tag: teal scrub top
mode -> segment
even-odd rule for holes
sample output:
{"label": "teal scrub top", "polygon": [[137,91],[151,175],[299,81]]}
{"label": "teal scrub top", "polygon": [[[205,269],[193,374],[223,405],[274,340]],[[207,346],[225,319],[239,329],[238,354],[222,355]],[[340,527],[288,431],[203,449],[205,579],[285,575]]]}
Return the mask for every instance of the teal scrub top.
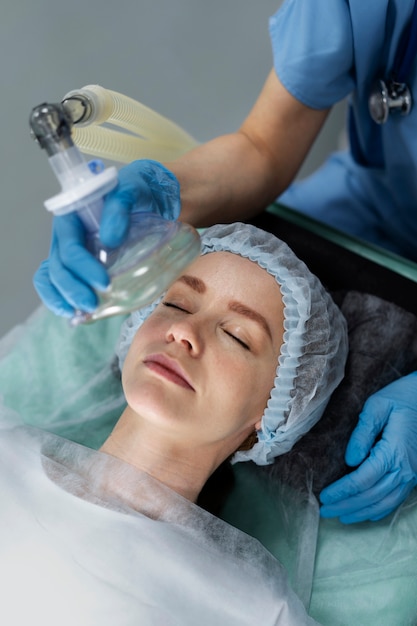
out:
{"label": "teal scrub top", "polygon": [[[414,0],[286,0],[280,9],[270,20],[270,30],[275,70],[281,82],[292,95],[307,106],[317,109],[327,108],[349,96],[349,118],[348,123],[349,151],[330,156],[327,163],[308,179],[294,185],[279,198],[281,202],[345,231],[417,260],[417,106],[413,107],[409,116],[391,115],[385,125],[380,126],[371,119],[368,108],[368,100],[373,81],[378,78],[388,79],[392,70],[400,38],[413,12]],[[415,60],[407,83],[417,98],[417,74]]]}

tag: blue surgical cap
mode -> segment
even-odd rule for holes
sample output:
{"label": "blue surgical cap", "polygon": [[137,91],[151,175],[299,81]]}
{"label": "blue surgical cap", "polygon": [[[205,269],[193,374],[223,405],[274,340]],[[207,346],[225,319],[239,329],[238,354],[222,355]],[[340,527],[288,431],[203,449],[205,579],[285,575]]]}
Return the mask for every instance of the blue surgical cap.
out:
{"label": "blue surgical cap", "polygon": [[[202,255],[212,252],[225,251],[240,255],[256,263],[274,277],[279,285],[284,306],[284,334],[273,387],[261,421],[261,427],[257,434],[259,439],[250,450],[236,452],[232,462],[251,460],[260,465],[271,464],[275,457],[289,451],[293,446],[320,418],[332,393],[343,377],[348,348],[346,321],[341,312],[318,279],[284,242],[273,235],[251,225],[240,223],[214,225],[202,233]],[[123,325],[118,346],[119,363],[121,367],[136,332],[146,318],[150,315],[162,298],[138,311],[133,312]]]}

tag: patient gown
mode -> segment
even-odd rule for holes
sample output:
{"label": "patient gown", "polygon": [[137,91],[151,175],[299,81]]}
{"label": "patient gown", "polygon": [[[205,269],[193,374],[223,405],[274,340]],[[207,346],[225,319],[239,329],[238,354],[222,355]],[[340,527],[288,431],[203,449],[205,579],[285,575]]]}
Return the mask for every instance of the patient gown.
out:
{"label": "patient gown", "polygon": [[146,474],[112,457],[37,428],[20,423],[16,413],[3,406],[0,410],[0,489],[1,511],[0,556],[1,622],[11,626],[33,623],[49,626],[108,626],[187,626],[302,625],[318,623],[307,616],[301,602],[289,587],[283,567],[259,542],[186,500]]}

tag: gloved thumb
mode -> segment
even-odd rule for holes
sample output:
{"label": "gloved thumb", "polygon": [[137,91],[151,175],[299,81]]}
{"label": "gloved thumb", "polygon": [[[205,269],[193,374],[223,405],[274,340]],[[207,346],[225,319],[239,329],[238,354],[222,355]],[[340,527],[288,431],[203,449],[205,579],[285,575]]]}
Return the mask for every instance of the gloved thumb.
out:
{"label": "gloved thumb", "polygon": [[100,239],[104,245],[113,248],[119,246],[126,238],[130,225],[130,218],[132,199],[130,192],[121,192],[117,190],[109,193],[105,200],[100,225]]}
{"label": "gloved thumb", "polygon": [[346,449],[345,460],[348,465],[354,467],[360,465],[368,455],[375,442],[376,438],[385,426],[388,420],[391,410],[391,403],[385,397],[379,397],[377,392],[367,400],[362,411],[359,416],[359,421],[351,436]]}
{"label": "gloved thumb", "polygon": [[[118,188],[118,194],[110,192],[105,199],[103,211],[100,222],[100,238],[103,244],[111,248],[119,246],[124,240],[127,234],[130,222],[130,206],[132,198],[130,193],[121,196]],[[103,171],[105,167],[103,162],[99,159],[93,159],[88,162],[89,168],[93,174],[97,174]]]}

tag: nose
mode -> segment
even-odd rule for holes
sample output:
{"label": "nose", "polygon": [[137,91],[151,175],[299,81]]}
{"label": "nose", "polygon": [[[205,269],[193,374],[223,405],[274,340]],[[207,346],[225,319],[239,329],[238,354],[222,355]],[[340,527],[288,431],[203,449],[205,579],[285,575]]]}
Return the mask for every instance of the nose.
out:
{"label": "nose", "polygon": [[171,323],[166,335],[166,339],[168,343],[176,342],[194,356],[201,354],[203,347],[203,343],[200,331],[197,324],[189,318],[178,320]]}

